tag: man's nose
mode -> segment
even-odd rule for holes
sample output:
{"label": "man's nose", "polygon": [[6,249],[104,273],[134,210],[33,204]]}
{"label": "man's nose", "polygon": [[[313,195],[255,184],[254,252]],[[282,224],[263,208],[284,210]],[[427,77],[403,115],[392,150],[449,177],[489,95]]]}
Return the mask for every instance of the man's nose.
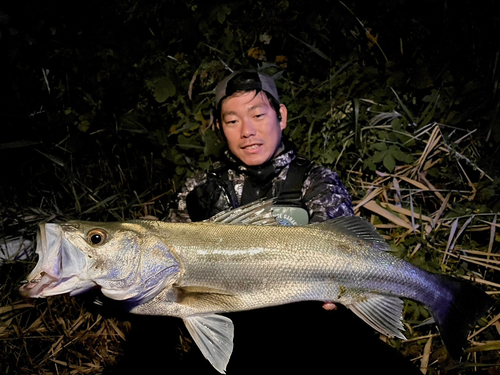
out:
{"label": "man's nose", "polygon": [[241,138],[248,138],[256,135],[256,131],[255,127],[253,123],[250,119],[245,119],[242,121]]}

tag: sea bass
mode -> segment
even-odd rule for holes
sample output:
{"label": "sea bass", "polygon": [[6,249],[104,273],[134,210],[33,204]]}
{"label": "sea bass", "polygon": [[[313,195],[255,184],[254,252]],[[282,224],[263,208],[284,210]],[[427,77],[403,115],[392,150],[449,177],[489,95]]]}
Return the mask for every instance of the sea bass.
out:
{"label": "sea bass", "polygon": [[75,295],[97,286],[109,298],[125,301],[131,313],[151,315],[167,315],[181,318],[203,354],[219,372],[224,373],[232,351],[234,331],[232,321],[219,313],[247,310],[299,301],[316,300],[343,304],[376,330],[385,335],[404,339],[402,319],[403,297],[417,301],[428,307],[438,327],[443,341],[452,356],[458,359],[466,345],[469,326],[477,321],[491,305],[490,297],[472,284],[446,276],[430,273],[392,255],[389,246],[368,221],[356,216],[333,219],[325,222],[293,227],[278,226],[272,215],[272,201],[261,201],[232,211],[221,213],[209,221],[196,223],[172,223],[153,221],[141,221],[106,223],[75,221],[59,224],[41,224],[37,244],[38,262],[20,291],[25,297],[36,298],[68,293]]}

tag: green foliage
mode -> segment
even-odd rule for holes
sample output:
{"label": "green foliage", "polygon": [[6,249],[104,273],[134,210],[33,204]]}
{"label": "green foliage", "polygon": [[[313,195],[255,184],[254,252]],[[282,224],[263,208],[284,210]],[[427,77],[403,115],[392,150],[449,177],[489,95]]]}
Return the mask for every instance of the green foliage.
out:
{"label": "green foliage", "polygon": [[[289,110],[289,122],[285,133],[305,156],[338,172],[356,202],[364,198],[371,189],[388,184],[395,176],[426,177],[443,197],[450,193],[449,209],[443,215],[448,224],[457,218],[461,226],[472,215],[500,212],[498,146],[500,140],[499,111],[498,26],[493,0],[479,5],[471,1],[386,1],[368,2],[319,0],[315,2],[276,0],[267,1],[217,0],[97,1],[91,0],[81,4],[61,4],[51,1],[26,5],[13,2],[0,7],[0,42],[5,51],[0,68],[2,132],[0,138],[1,176],[0,207],[2,231],[36,224],[28,220],[34,212],[43,219],[121,220],[152,215],[163,219],[186,177],[206,168],[220,156],[224,147],[214,123],[213,92],[215,86],[230,70],[257,67],[274,76],[284,104]],[[428,270],[467,274],[473,266],[458,262],[448,269],[439,261],[451,231],[449,226],[440,233],[407,235],[407,228],[388,228],[384,232],[397,254]],[[441,208],[442,200],[415,192],[415,186],[403,186],[403,205],[413,205],[413,212],[430,216]],[[461,236],[469,248],[485,249],[485,239],[472,231]],[[410,302],[406,307],[408,321],[421,323],[428,313]],[[436,123],[440,134],[439,147],[426,154]],[[373,215],[374,223],[384,226],[389,222],[384,217]],[[384,190],[391,202],[395,199],[394,187]]]}
{"label": "green foliage", "polygon": [[[1,39],[12,46],[8,54],[17,61],[14,78],[18,88],[22,76],[27,72],[35,77],[39,88],[24,100],[26,104],[15,112],[25,117],[22,127],[11,117],[7,126],[14,131],[7,141],[18,139],[30,133],[43,142],[43,152],[68,162],[84,139],[99,142],[103,153],[114,153],[114,157],[127,158],[130,150],[141,150],[144,145],[158,158],[164,157],[165,171],[175,169],[175,187],[194,171],[205,168],[212,159],[220,154],[221,143],[205,131],[213,129],[212,92],[216,83],[231,69],[261,66],[270,74],[276,74],[283,102],[288,106],[291,119],[286,133],[298,146],[301,152],[319,162],[336,168],[345,177],[345,171],[355,166],[373,174],[378,169],[392,173],[399,165],[409,164],[420,150],[412,150],[412,133],[434,120],[458,127],[468,126],[487,133],[492,123],[484,103],[478,104],[488,91],[480,69],[492,60],[476,58],[469,62],[468,76],[463,74],[463,66],[456,67],[450,64],[443,69],[430,61],[447,61],[471,47],[465,43],[455,50],[450,49],[449,34],[431,38],[434,26],[430,13],[419,16],[411,11],[413,5],[407,2],[379,6],[324,1],[305,7],[300,3],[274,0],[270,3],[222,1],[213,6],[198,0],[184,1],[176,0],[140,4],[131,1],[96,3],[92,6],[60,8],[61,18],[47,17],[42,23],[43,15],[51,15],[51,9],[33,6],[25,16],[26,22],[21,24],[13,17]],[[391,10],[388,16],[398,20],[394,26],[380,18],[371,17],[381,6]],[[380,116],[395,113],[391,123],[373,123],[378,112]],[[413,46],[420,46],[412,60],[404,53]],[[44,109],[38,116],[27,117],[37,106]],[[96,153],[85,156],[95,161],[103,155]],[[401,42],[394,45],[392,26]],[[451,9],[448,21],[450,25],[455,21]],[[41,56],[34,61],[27,57],[33,54]],[[410,14],[412,22],[402,22]],[[487,142],[484,147],[495,147]],[[69,153],[61,152],[60,145]]]}

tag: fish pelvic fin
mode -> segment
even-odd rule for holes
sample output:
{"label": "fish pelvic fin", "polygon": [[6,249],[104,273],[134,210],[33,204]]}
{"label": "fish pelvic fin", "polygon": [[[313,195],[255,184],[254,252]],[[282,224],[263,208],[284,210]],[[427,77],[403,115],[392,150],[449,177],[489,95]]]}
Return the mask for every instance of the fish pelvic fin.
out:
{"label": "fish pelvic fin", "polygon": [[190,334],[202,353],[218,372],[225,374],[226,367],[228,363],[233,350],[234,326],[232,322],[229,318],[215,314],[209,314],[207,315],[197,315],[186,317],[183,320]]}
{"label": "fish pelvic fin", "polygon": [[486,314],[493,304],[493,299],[479,288],[468,282],[456,279],[443,275],[436,275],[441,284],[449,292],[428,306],[439,329],[442,341],[453,359],[459,360],[467,346],[467,336],[470,329],[478,320]]}
{"label": "fish pelvic fin", "polygon": [[389,337],[397,337],[406,341],[406,337],[402,333],[404,330],[402,319],[403,301],[397,297],[378,295],[370,295],[366,300],[346,305],[352,311],[360,318],[377,331]]}
{"label": "fish pelvic fin", "polygon": [[334,232],[360,240],[366,243],[375,250],[384,251],[391,251],[390,247],[377,231],[377,230],[372,224],[362,217],[356,216],[345,216],[332,219],[319,223],[310,224],[310,227],[316,227],[317,229]]}

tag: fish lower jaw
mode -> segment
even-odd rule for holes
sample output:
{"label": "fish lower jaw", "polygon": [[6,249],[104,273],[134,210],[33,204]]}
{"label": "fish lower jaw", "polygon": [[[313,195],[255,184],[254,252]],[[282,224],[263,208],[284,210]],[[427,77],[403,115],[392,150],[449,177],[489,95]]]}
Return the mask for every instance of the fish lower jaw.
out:
{"label": "fish lower jaw", "polygon": [[30,280],[29,280],[20,288],[20,292],[23,297],[28,298],[34,298],[43,297],[43,292],[47,287],[52,286],[58,282],[56,278],[51,276],[44,272],[42,272]]}

